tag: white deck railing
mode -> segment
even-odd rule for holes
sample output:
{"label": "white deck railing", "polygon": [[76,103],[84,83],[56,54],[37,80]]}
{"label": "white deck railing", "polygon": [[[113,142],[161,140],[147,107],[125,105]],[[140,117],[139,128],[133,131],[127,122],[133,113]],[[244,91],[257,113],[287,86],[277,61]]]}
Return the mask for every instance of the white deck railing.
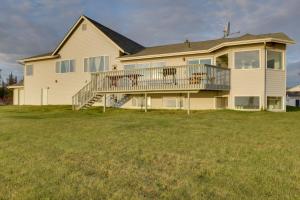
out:
{"label": "white deck railing", "polygon": [[105,93],[144,92],[174,90],[229,90],[230,86],[230,70],[226,68],[222,68],[210,65],[185,65],[183,66],[172,66],[149,68],[136,69],[113,71],[106,72],[92,73],[92,77],[91,81],[96,91]]}
{"label": "white deck railing", "polygon": [[163,67],[147,68],[102,72],[92,73],[90,82],[76,94],[73,97],[73,105],[79,105],[80,108],[84,104],[97,93],[123,93],[146,92],[186,91],[197,90],[230,90],[230,69],[209,65],[184,65],[182,66],[167,66]]}

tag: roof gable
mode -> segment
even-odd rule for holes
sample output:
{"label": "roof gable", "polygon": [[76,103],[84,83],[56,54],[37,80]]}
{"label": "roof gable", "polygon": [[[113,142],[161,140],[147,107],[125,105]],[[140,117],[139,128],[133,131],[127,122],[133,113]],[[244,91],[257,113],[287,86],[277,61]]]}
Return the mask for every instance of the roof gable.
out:
{"label": "roof gable", "polygon": [[113,43],[123,52],[127,54],[132,54],[137,52],[143,49],[144,48],[143,46],[124,36],[118,33],[99,23],[85,16],[81,16],[68,32],[64,38],[54,51],[53,50],[52,55],[56,55],[59,51],[64,45],[81,23],[85,20],[89,22],[105,35],[109,40]]}

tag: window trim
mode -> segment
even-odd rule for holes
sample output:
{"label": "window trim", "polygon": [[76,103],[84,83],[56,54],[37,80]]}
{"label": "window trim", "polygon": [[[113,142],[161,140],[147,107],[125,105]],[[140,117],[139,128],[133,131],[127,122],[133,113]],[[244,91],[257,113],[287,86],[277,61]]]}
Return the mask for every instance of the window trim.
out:
{"label": "window trim", "polygon": [[[28,65],[25,65],[25,74],[28,78],[28,76],[33,76],[34,74],[34,65],[32,64]],[[27,67],[31,67],[32,69],[32,73],[30,74],[26,73],[28,72]]]}
{"label": "window trim", "polygon": [[[162,108],[167,109],[182,109],[184,107],[184,103],[182,97],[180,96],[163,96],[162,99]],[[176,106],[174,107],[169,107],[165,106],[165,99],[175,99],[176,101]]]}
{"label": "window trim", "polygon": [[[141,108],[145,107],[144,103],[145,97],[143,96],[133,96],[131,99],[131,107],[136,108]],[[152,107],[152,100],[151,96],[147,96],[147,107],[150,108]],[[137,101],[142,101],[140,102],[141,104],[141,106],[136,105],[135,107],[133,104],[133,100],[135,100],[137,105],[139,102]]]}
{"label": "window trim", "polygon": [[109,55],[105,54],[104,55],[94,56],[87,57],[83,57],[83,72],[86,73],[97,73],[99,72],[95,72],[85,71],[85,59],[89,59],[88,60],[91,58],[106,57],[108,57],[108,67],[107,71],[102,71],[105,72],[111,71],[110,68],[110,63],[111,65],[110,61],[111,63],[110,59],[111,60]]}
{"label": "window trim", "polygon": [[213,65],[217,66],[217,57],[219,57],[227,54],[228,56],[228,67],[226,68],[230,69],[230,60],[229,62],[230,58],[230,52],[228,51],[226,51],[221,53],[215,54],[214,58]]}
{"label": "window trim", "polygon": [[[233,97],[233,105],[235,110],[244,111],[259,111],[261,108],[262,103],[262,99],[261,96],[255,95],[236,95],[234,96]],[[259,99],[259,105],[257,109],[240,109],[236,108],[236,97],[258,97]]]}
{"label": "window trim", "polygon": [[189,65],[189,61],[194,60],[211,60],[211,65],[215,64],[214,63],[214,61],[213,57],[189,57],[191,58],[187,58],[186,61],[186,65]]}
{"label": "window trim", "polygon": [[[285,59],[286,59],[285,56],[285,51],[283,50],[277,49],[267,48],[266,50],[265,63],[265,67],[267,70],[278,71],[284,71],[286,70]],[[282,54],[282,69],[276,69],[268,68],[268,62],[267,64],[268,58],[268,53],[269,49],[270,51],[279,52]]]}
{"label": "window trim", "polygon": [[[267,96],[267,97],[266,101],[267,99],[266,103],[267,103],[266,107],[268,111],[280,111],[284,110],[284,97],[282,96]],[[281,98],[281,108],[279,109],[269,109],[268,106],[268,99],[269,97],[273,98],[271,97],[275,98],[273,97],[277,98]]]}
{"label": "window trim", "polygon": [[[123,69],[126,70],[132,70],[130,69],[125,69],[125,66],[128,65],[135,65],[144,64],[148,64],[151,66],[148,68],[153,68],[152,65],[154,63],[165,63],[165,66],[164,67],[168,66],[166,61],[164,60],[157,60],[159,61],[149,62],[140,62],[142,61],[131,63],[127,63],[125,64],[124,62],[123,67]],[[143,69],[141,68],[132,68],[135,69]]]}
{"label": "window trim", "polygon": [[[231,53],[233,53],[232,58],[233,56],[232,65],[233,63],[232,69],[237,70],[247,71],[248,70],[258,70],[262,69],[263,62],[262,64],[263,59],[262,50],[259,48],[250,49],[252,48],[248,49],[246,49],[236,50]],[[240,69],[236,68],[235,63],[235,56],[236,58],[235,54],[239,52],[245,52],[249,51],[247,52],[252,51],[258,51],[259,53],[259,67],[257,68],[244,69]]]}
{"label": "window trim", "polygon": [[[76,60],[75,59],[59,59],[61,60],[57,60],[55,63],[55,73],[58,74],[62,74],[75,73],[76,71]],[[69,69],[70,69],[71,63],[72,60],[73,60],[75,64],[74,65],[74,71],[70,71],[70,70],[68,72],[61,72],[61,63],[64,61],[69,61]],[[60,62],[60,72],[57,72],[56,69],[57,65],[56,67],[57,62]]]}

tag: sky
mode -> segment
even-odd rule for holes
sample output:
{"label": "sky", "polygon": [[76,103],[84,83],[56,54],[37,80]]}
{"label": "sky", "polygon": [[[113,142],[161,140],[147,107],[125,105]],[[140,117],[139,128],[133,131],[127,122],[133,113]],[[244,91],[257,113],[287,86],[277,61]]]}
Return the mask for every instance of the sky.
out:
{"label": "sky", "polygon": [[201,0],[105,0],[1,0],[0,11],[0,69],[2,69],[2,76],[6,77],[11,71],[21,78],[23,74],[22,67],[15,60],[25,57],[52,51],[63,38],[66,33],[81,15],[86,15],[145,46],[152,46],[164,44],[183,42],[187,39],[191,41],[198,41],[221,38],[225,24],[230,20],[232,32],[239,31],[243,34],[248,33],[257,34],[277,32],[283,32],[299,43],[289,46],[287,51],[288,87],[300,83],[300,0],[211,0],[207,1]]}

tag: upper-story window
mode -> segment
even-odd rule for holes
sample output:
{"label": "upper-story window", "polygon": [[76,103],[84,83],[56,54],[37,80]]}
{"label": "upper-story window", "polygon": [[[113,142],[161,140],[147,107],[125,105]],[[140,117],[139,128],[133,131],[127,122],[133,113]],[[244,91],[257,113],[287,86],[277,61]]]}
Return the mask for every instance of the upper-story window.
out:
{"label": "upper-story window", "polygon": [[217,57],[216,58],[216,66],[226,68],[228,68],[229,64],[228,59],[229,61],[228,56],[228,54],[225,54],[221,55]]}
{"label": "upper-story window", "polygon": [[62,61],[57,61],[56,64],[56,73],[64,73],[75,72],[75,60],[64,60]]}
{"label": "upper-story window", "polygon": [[152,67],[162,67],[166,66],[166,63],[164,62],[154,62],[150,63],[146,63],[132,64],[128,64],[124,65],[124,68],[125,70],[132,69],[149,68]]}
{"label": "upper-story window", "polygon": [[108,71],[109,69],[109,56],[98,56],[100,57],[95,57],[85,58],[84,61],[84,72],[101,72]]}
{"label": "upper-story window", "polygon": [[26,67],[25,65],[26,76],[33,76],[33,65],[27,65]]}
{"label": "upper-story window", "polygon": [[274,69],[279,70],[283,69],[283,65],[282,52],[277,51],[267,50],[267,68],[270,69]]}
{"label": "upper-story window", "polygon": [[235,52],[235,69],[253,69],[260,68],[260,65],[259,50],[256,50],[252,51],[247,51]]}
{"label": "upper-story window", "polygon": [[189,60],[188,61],[189,66],[190,65],[205,64],[211,65],[212,64],[212,60],[210,59],[191,59]]}

